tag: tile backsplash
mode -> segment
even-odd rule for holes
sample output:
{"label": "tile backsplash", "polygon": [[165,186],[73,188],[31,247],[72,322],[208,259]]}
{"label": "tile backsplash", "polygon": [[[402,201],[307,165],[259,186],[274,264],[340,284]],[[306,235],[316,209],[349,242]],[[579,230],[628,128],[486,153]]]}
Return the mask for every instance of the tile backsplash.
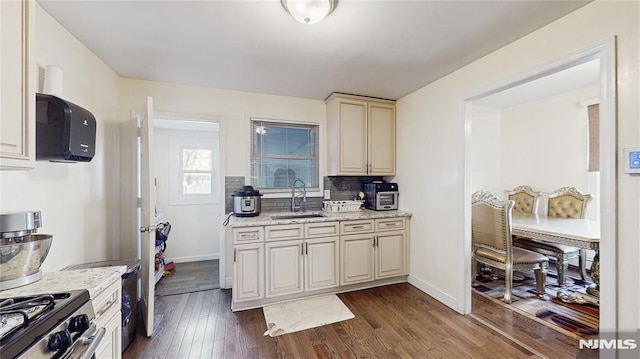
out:
{"label": "tile backsplash", "polygon": [[[351,200],[358,192],[362,191],[363,184],[376,180],[382,180],[382,177],[373,177],[369,176],[363,177],[356,177],[352,176],[346,177],[335,177],[324,177],[324,190],[330,190],[330,200]],[[225,213],[233,212],[233,199],[231,196],[234,191],[241,188],[245,183],[245,176],[225,176]],[[261,202],[261,210],[264,212],[283,212],[290,211],[291,205],[291,198],[263,198]],[[305,210],[320,210],[322,207],[322,203],[325,199],[321,197],[309,197],[307,200],[307,206]]]}

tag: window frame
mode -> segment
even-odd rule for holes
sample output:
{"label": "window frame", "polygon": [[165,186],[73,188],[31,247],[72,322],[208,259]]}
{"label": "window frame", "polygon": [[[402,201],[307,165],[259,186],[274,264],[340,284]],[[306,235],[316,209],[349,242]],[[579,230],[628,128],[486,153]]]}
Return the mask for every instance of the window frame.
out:
{"label": "window frame", "polygon": [[[191,135],[180,133],[182,134],[169,135],[169,167],[171,171],[169,178],[169,191],[168,206],[196,205],[212,205],[220,203],[220,185],[217,181],[220,173],[220,163],[216,163],[216,158],[220,158],[219,142],[212,138],[207,137],[197,133]],[[211,151],[211,171],[186,171],[186,173],[211,173],[211,194],[185,194],[183,186],[183,174],[185,173],[183,165],[183,149],[203,150],[207,150]]]}
{"label": "window frame", "polygon": [[256,185],[257,180],[254,180],[253,168],[252,161],[254,156],[253,151],[253,146],[255,139],[254,122],[259,121],[281,125],[316,126],[317,147],[315,147],[317,168],[312,169],[312,176],[317,179],[317,186],[307,186],[306,191],[307,197],[323,197],[324,160],[323,148],[324,136],[323,124],[316,121],[312,121],[285,119],[266,116],[248,116],[248,130],[249,136],[247,170],[247,175],[245,178],[245,184],[253,186],[258,189],[265,198],[289,198],[291,195],[291,188],[262,188]]}

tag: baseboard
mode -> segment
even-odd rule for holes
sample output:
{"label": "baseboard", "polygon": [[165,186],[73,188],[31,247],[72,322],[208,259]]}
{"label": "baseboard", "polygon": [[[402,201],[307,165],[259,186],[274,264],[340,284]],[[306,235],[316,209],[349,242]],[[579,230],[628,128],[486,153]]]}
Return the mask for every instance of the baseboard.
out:
{"label": "baseboard", "polygon": [[222,289],[228,289],[233,287],[233,277],[226,277],[224,282],[224,286],[221,286]]}
{"label": "baseboard", "polygon": [[408,275],[408,283],[412,285],[422,291],[426,294],[441,302],[452,309],[458,312],[458,300],[450,295],[412,275]]}
{"label": "baseboard", "polygon": [[181,257],[165,258],[165,262],[172,261],[175,263],[183,263],[201,261],[208,260],[219,259],[219,255],[217,254],[212,254],[208,255],[190,256],[185,257]]}

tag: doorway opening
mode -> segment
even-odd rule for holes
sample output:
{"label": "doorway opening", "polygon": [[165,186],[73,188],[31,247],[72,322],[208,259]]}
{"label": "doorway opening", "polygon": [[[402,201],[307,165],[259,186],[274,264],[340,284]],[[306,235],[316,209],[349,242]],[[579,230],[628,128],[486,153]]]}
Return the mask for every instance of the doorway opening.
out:
{"label": "doorway opening", "polygon": [[[472,312],[471,265],[471,195],[475,190],[485,189],[504,199],[503,192],[519,185],[531,185],[541,187],[539,191],[549,192],[559,187],[551,179],[551,173],[533,178],[531,183],[513,183],[522,180],[499,166],[504,162],[499,159],[483,160],[483,155],[496,151],[507,160],[518,165],[521,172],[525,163],[536,169],[539,165],[544,147],[552,146],[545,137],[534,139],[529,143],[512,137],[504,138],[522,129],[513,129],[513,123],[505,124],[505,133],[496,132],[495,128],[501,128],[506,119],[501,118],[504,109],[495,109],[497,103],[521,100],[528,93],[542,94],[544,89],[547,94],[539,98],[529,97],[527,101],[539,105],[548,98],[557,99],[568,94],[584,98],[575,103],[576,107],[589,104],[596,98],[599,103],[600,114],[599,175],[587,175],[586,171],[580,174],[583,190],[597,192],[599,203],[592,203],[592,216],[600,220],[600,291],[599,324],[600,330],[613,330],[616,326],[616,249],[615,226],[617,216],[615,202],[616,117],[615,106],[615,39],[612,38],[582,51],[503,82],[489,89],[472,94],[462,101],[461,125],[464,147],[464,234],[462,264],[464,281],[459,293],[464,300],[462,311],[467,314]],[[595,94],[590,95],[589,84],[553,94],[548,91],[551,81],[588,67],[596,77]],[[503,155],[502,151],[507,143],[516,144],[533,143],[532,148],[516,148]],[[562,167],[562,150],[561,145],[552,161]],[[559,89],[569,81],[565,79],[555,83],[551,89]],[[539,130],[544,121],[539,119],[538,123],[530,123]],[[511,112],[516,112],[518,105],[511,102]],[[483,131],[491,137],[476,138]],[[484,173],[478,169],[486,166]],[[561,186],[572,186],[571,182]]]}
{"label": "doorway opening", "polygon": [[[157,221],[171,223],[173,240],[168,240],[164,249],[158,254],[160,263],[165,262],[167,269],[186,263],[215,261],[215,266],[220,258],[220,225],[219,219],[223,196],[220,157],[220,122],[197,120],[183,116],[170,116],[159,114],[154,118],[154,142],[156,209]],[[215,282],[210,285],[201,284],[198,288],[219,288],[218,278],[211,278],[210,273],[207,280]]]}

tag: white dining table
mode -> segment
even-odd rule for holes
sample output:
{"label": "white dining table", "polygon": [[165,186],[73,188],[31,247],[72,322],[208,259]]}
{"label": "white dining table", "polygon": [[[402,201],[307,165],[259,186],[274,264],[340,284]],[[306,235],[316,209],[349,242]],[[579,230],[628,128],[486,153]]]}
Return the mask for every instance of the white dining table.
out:
{"label": "white dining table", "polygon": [[542,241],[561,244],[586,249],[596,250],[596,254],[591,267],[591,276],[596,287],[590,287],[586,288],[586,293],[576,292],[570,295],[559,290],[558,297],[562,300],[566,302],[599,304],[599,253],[600,231],[600,222],[596,220],[551,217],[520,213],[512,213],[511,229],[513,235],[530,238]]}
{"label": "white dining table", "polygon": [[551,217],[537,215],[518,213],[512,213],[512,235],[531,238],[538,240],[566,245],[586,249],[599,250],[600,232],[600,224],[597,220]]}

